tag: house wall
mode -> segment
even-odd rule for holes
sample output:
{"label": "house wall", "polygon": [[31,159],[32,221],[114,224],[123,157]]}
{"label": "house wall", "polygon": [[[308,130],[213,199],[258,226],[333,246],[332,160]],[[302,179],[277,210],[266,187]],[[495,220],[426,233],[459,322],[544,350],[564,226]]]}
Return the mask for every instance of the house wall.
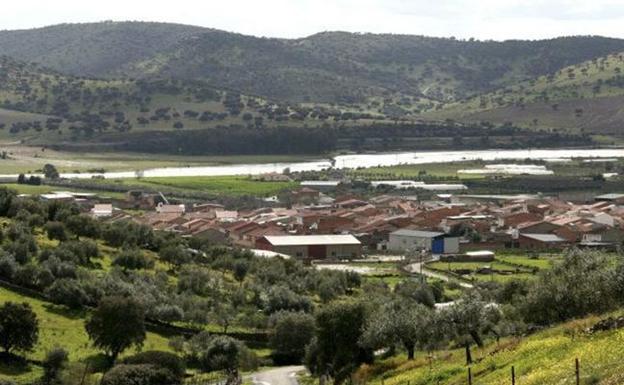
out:
{"label": "house wall", "polygon": [[417,250],[422,249],[430,251],[432,247],[432,239],[428,238],[418,237],[402,235],[397,235],[389,234],[388,250],[396,251]]}
{"label": "house wall", "polygon": [[447,254],[452,254],[459,253],[460,249],[459,237],[447,237],[445,238],[444,239],[444,253]]}
{"label": "house wall", "polygon": [[[325,256],[317,255],[316,258],[357,258],[361,256],[362,252],[362,246],[358,244],[354,245],[324,245]],[[306,259],[312,257],[311,254],[316,254],[311,250],[316,246],[302,245],[291,245],[289,246],[273,246],[271,250],[277,252],[292,256],[296,258]],[[319,246],[316,250],[323,248],[323,246]]]}
{"label": "house wall", "polygon": [[617,228],[612,228],[614,229],[609,229],[605,231],[601,234],[602,236],[601,238],[603,242],[607,242],[620,243],[624,242],[624,232],[621,230]]}
{"label": "house wall", "polygon": [[562,249],[566,247],[566,242],[557,242],[551,243],[547,242],[543,242],[521,236],[518,240],[519,247],[525,249],[541,250],[558,249]]}

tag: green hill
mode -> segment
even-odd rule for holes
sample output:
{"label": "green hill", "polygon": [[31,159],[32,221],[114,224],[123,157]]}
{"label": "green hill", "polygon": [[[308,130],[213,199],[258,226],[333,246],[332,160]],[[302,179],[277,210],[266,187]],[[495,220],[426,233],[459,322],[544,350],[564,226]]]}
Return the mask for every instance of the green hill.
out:
{"label": "green hill", "polygon": [[462,101],[447,104],[442,109],[424,114],[432,118],[442,119],[450,118],[462,121],[488,121],[496,123],[507,122],[527,127],[567,130],[574,129],[581,132],[621,135],[622,120],[624,116],[623,102],[624,98],[624,77],[622,73],[624,66],[624,54],[617,53],[562,68],[550,75],[542,76]]}
{"label": "green hill", "polygon": [[89,24],[66,24],[24,31],[0,31],[0,81],[0,140],[83,150],[103,149],[184,154],[314,154],[339,151],[469,148],[481,148],[491,143],[503,147],[592,144],[588,136],[601,134],[600,140],[610,143],[621,137],[623,82],[619,70],[624,40],[596,37],[569,37],[536,41],[476,41],[401,35],[385,35],[326,32],[294,40],[256,37],[198,27],[162,23],[106,22]]}
{"label": "green hill", "polygon": [[105,77],[135,77],[172,76],[179,79],[208,81],[212,86],[236,89],[245,93],[292,101],[339,102],[361,102],[371,97],[385,97],[397,94],[413,98],[425,97],[441,101],[458,99],[534,77],[553,73],[563,67],[624,50],[624,40],[596,37],[569,37],[536,41],[483,41],[403,35],[326,32],[299,39],[260,38],[205,28],[163,23],[105,22],[85,24],[65,24],[30,30],[0,32],[0,52],[20,60],[37,63],[76,76]]}

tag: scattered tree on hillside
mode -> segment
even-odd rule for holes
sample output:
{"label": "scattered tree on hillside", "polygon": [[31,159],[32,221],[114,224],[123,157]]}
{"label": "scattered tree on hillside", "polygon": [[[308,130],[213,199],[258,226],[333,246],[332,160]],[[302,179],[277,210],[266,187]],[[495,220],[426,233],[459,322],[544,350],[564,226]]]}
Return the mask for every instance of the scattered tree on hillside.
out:
{"label": "scattered tree on hillside", "polygon": [[314,336],[315,328],[315,321],[312,315],[302,312],[294,312],[283,311],[273,314],[269,322],[271,331],[270,338],[270,343],[273,350],[274,360],[280,363],[300,363],[305,355],[305,348],[310,342]]}
{"label": "scattered tree on hillside", "polygon": [[102,349],[108,357],[111,363],[115,362],[119,354],[131,346],[141,346],[146,337],[145,324],[145,313],[142,305],[135,300],[130,298],[116,297],[105,297],[101,301],[93,313],[85,323],[86,330],[95,347]]}
{"label": "scattered tree on hillside", "polygon": [[60,175],[55,166],[51,164],[45,164],[42,170],[45,178],[50,179],[57,179],[61,176]]}
{"label": "scattered tree on hillside", "polygon": [[15,351],[28,352],[32,350],[38,340],[39,334],[39,325],[37,317],[29,304],[25,303],[20,304],[12,302],[5,302],[0,308],[0,345],[6,353],[10,354]]}

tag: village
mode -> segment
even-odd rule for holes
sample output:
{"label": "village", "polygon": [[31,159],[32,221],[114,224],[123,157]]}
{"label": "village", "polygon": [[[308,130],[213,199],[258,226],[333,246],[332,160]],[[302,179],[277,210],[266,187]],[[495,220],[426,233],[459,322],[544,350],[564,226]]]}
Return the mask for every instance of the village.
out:
{"label": "village", "polygon": [[[466,260],[483,258],[486,252],[515,250],[523,253],[559,251],[572,247],[618,251],[624,240],[624,194],[595,195],[591,201],[568,201],[555,196],[525,195],[469,195],[458,185],[425,185],[378,194],[366,197],[336,189],[340,181],[309,181],[272,199],[264,208],[233,210],[214,202],[198,203],[171,202],[162,194],[129,191],[124,199],[103,198],[93,193],[54,192],[40,195],[40,199],[74,201],[95,217],[108,222],[131,220],[159,230],[206,239],[215,244],[249,249],[260,254],[280,255],[309,262],[315,260],[352,260],[374,255],[411,255],[430,259],[443,256]],[[430,192],[420,199],[418,192],[426,191]]]}

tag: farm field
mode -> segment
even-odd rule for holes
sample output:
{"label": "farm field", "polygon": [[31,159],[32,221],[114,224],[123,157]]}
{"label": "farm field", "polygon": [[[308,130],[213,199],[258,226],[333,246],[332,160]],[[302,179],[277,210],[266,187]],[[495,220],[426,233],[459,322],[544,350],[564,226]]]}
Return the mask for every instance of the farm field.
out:
{"label": "farm field", "polygon": [[[427,267],[443,273],[448,272],[457,274],[461,274],[464,279],[479,281],[494,281],[502,283],[515,279],[531,279],[535,277],[535,272],[551,268],[553,264],[561,256],[548,256],[532,257],[509,254],[504,254],[496,257],[494,261],[490,262],[444,262],[440,261],[427,264]],[[488,273],[487,269],[494,270]],[[486,268],[486,271],[478,271]]]}
{"label": "farm field", "polygon": [[209,166],[235,164],[289,162],[319,159],[319,156],[297,155],[251,155],[195,156],[156,154],[116,152],[80,152],[58,151],[46,147],[21,145],[13,142],[0,142],[0,151],[6,151],[8,159],[0,159],[0,174],[34,173],[41,169],[46,163],[54,164],[60,173],[69,172],[86,172],[95,170],[108,172],[115,171],[130,171],[166,167]]}
{"label": "farm field", "polygon": [[102,186],[109,185],[124,186],[130,189],[137,187],[145,187],[157,190],[165,188],[169,191],[178,192],[199,192],[218,195],[243,195],[268,196],[276,194],[283,190],[296,187],[299,184],[295,182],[269,182],[257,181],[245,176],[212,176],[208,177],[166,177],[131,179],[105,179],[91,182]]}
{"label": "farm field", "polygon": [[577,177],[582,176],[589,177],[600,174],[609,173],[617,173],[624,168],[624,160],[587,161],[579,159],[566,162],[524,162],[516,160],[501,160],[489,162],[479,161],[473,161],[410,165],[403,165],[383,167],[374,167],[350,171],[349,174],[355,177],[371,180],[396,179],[419,179],[427,181],[446,180],[459,180],[464,181],[485,179],[488,174],[470,173],[459,173],[458,170],[475,169],[482,169],[487,165],[497,164],[542,165],[553,172],[557,176]]}

